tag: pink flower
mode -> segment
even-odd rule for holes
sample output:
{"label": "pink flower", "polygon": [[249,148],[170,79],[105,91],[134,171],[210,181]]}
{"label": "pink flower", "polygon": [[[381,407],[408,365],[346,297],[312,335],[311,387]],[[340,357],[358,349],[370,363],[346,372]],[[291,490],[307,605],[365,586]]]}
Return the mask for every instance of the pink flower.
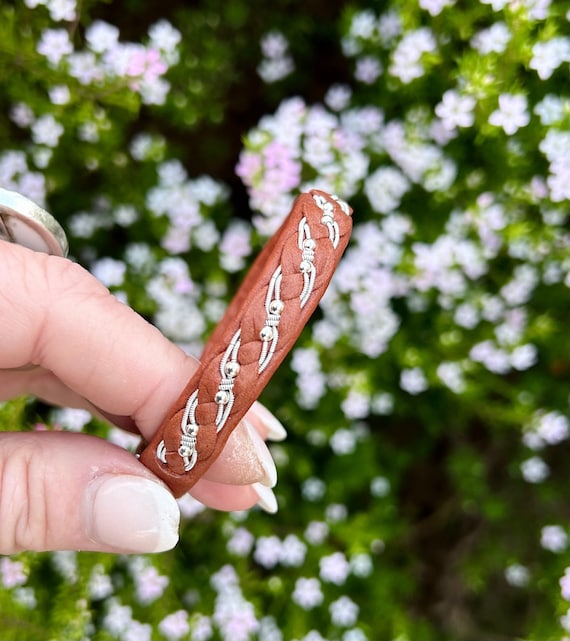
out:
{"label": "pink flower", "polygon": [[155,49],[151,49],[137,48],[131,55],[128,66],[125,74],[132,77],[142,77],[145,82],[151,82],[164,74],[167,70],[167,66],[162,60],[160,56],[160,52]]}
{"label": "pink flower", "polygon": [[27,576],[24,571],[24,567],[22,563],[18,561],[13,561],[7,557],[3,557],[0,561],[0,575],[4,587],[11,588],[22,585],[26,582]]}

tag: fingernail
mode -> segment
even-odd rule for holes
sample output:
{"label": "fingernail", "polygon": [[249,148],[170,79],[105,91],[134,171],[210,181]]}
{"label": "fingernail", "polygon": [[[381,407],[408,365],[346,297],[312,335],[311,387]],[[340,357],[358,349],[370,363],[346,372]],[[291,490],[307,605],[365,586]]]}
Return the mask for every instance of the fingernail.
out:
{"label": "fingernail", "polygon": [[272,489],[259,483],[252,484],[252,486],[259,498],[257,505],[266,512],[273,514],[278,511],[278,505],[276,497]]}
{"label": "fingernail", "polygon": [[159,552],[171,549],[177,544],[180,515],[178,506],[173,496],[166,488],[151,480],[143,477],[122,475],[118,476],[108,475],[94,479],[87,493],[88,526],[88,534],[93,541],[122,551],[134,553]]}
{"label": "fingernail", "polygon": [[264,473],[264,477],[258,481],[263,485],[271,488],[275,486],[277,482],[277,471],[275,463],[271,454],[267,446],[255,428],[245,419],[243,419],[246,428]]}
{"label": "fingernail", "polygon": [[277,481],[277,471],[272,457],[265,443],[257,431],[247,420],[243,419],[230,436],[226,445],[206,474],[205,478],[221,483],[236,485],[248,485],[259,482],[267,486],[273,487]]}
{"label": "fingernail", "polygon": [[256,413],[267,429],[267,439],[274,441],[281,441],[286,439],[287,435],[286,429],[284,427],[268,409],[256,400],[252,407],[253,411]]}

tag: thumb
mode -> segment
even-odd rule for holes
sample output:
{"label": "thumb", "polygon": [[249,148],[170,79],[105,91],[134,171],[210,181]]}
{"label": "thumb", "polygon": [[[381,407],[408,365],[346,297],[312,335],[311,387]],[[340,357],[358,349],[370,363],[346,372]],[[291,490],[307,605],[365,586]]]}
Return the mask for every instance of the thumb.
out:
{"label": "thumb", "polygon": [[91,550],[128,553],[158,552],[173,548],[177,543],[180,514],[177,503],[165,486],[129,453],[105,441],[85,434],[54,432],[6,433],[0,435],[0,554],[10,554],[24,550]]}

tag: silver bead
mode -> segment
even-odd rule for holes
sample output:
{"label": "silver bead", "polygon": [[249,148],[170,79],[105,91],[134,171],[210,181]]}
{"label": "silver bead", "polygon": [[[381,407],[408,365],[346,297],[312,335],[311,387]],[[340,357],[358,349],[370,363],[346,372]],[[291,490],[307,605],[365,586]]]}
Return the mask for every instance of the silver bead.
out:
{"label": "silver bead", "polygon": [[267,342],[273,339],[274,333],[273,328],[269,326],[265,326],[261,329],[260,334],[260,339],[265,342]]}
{"label": "silver bead", "polygon": [[184,429],[184,434],[188,435],[188,436],[192,437],[197,435],[199,427],[196,423],[187,423],[185,428]]}
{"label": "silver bead", "polygon": [[224,390],[220,390],[216,393],[214,401],[219,405],[225,405],[229,402],[230,398],[229,392]]}
{"label": "silver bead", "polygon": [[316,242],[313,238],[308,238],[303,241],[303,248],[311,251],[315,249],[316,247]]}
{"label": "silver bead", "polygon": [[237,377],[240,371],[240,364],[236,361],[229,361],[225,364],[224,371],[227,377],[231,379]]}
{"label": "silver bead", "polygon": [[189,457],[192,455],[193,451],[189,446],[185,445],[181,445],[178,450],[178,454],[182,457]]}
{"label": "silver bead", "polygon": [[303,273],[308,273],[312,270],[313,266],[311,262],[307,260],[303,260],[300,264],[300,271]]}
{"label": "silver bead", "polygon": [[282,312],[284,308],[284,305],[283,301],[279,300],[272,300],[269,305],[269,311],[271,314],[279,316]]}

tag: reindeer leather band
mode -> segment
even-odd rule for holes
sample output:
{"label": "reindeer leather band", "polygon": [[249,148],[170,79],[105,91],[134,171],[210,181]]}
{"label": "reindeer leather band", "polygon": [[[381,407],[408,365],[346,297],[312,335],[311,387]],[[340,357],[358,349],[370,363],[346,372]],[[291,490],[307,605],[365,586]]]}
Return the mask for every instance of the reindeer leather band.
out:
{"label": "reindeer leather band", "polygon": [[199,366],[150,442],[143,444],[139,456],[141,461],[168,485],[175,496],[180,496],[190,490],[220,454],[232,431],[239,423],[292,347],[325,291],[349,240],[352,227],[352,209],[337,197],[318,190],[313,190],[297,198],[288,217],[260,253],[222,319],[205,346]]}

